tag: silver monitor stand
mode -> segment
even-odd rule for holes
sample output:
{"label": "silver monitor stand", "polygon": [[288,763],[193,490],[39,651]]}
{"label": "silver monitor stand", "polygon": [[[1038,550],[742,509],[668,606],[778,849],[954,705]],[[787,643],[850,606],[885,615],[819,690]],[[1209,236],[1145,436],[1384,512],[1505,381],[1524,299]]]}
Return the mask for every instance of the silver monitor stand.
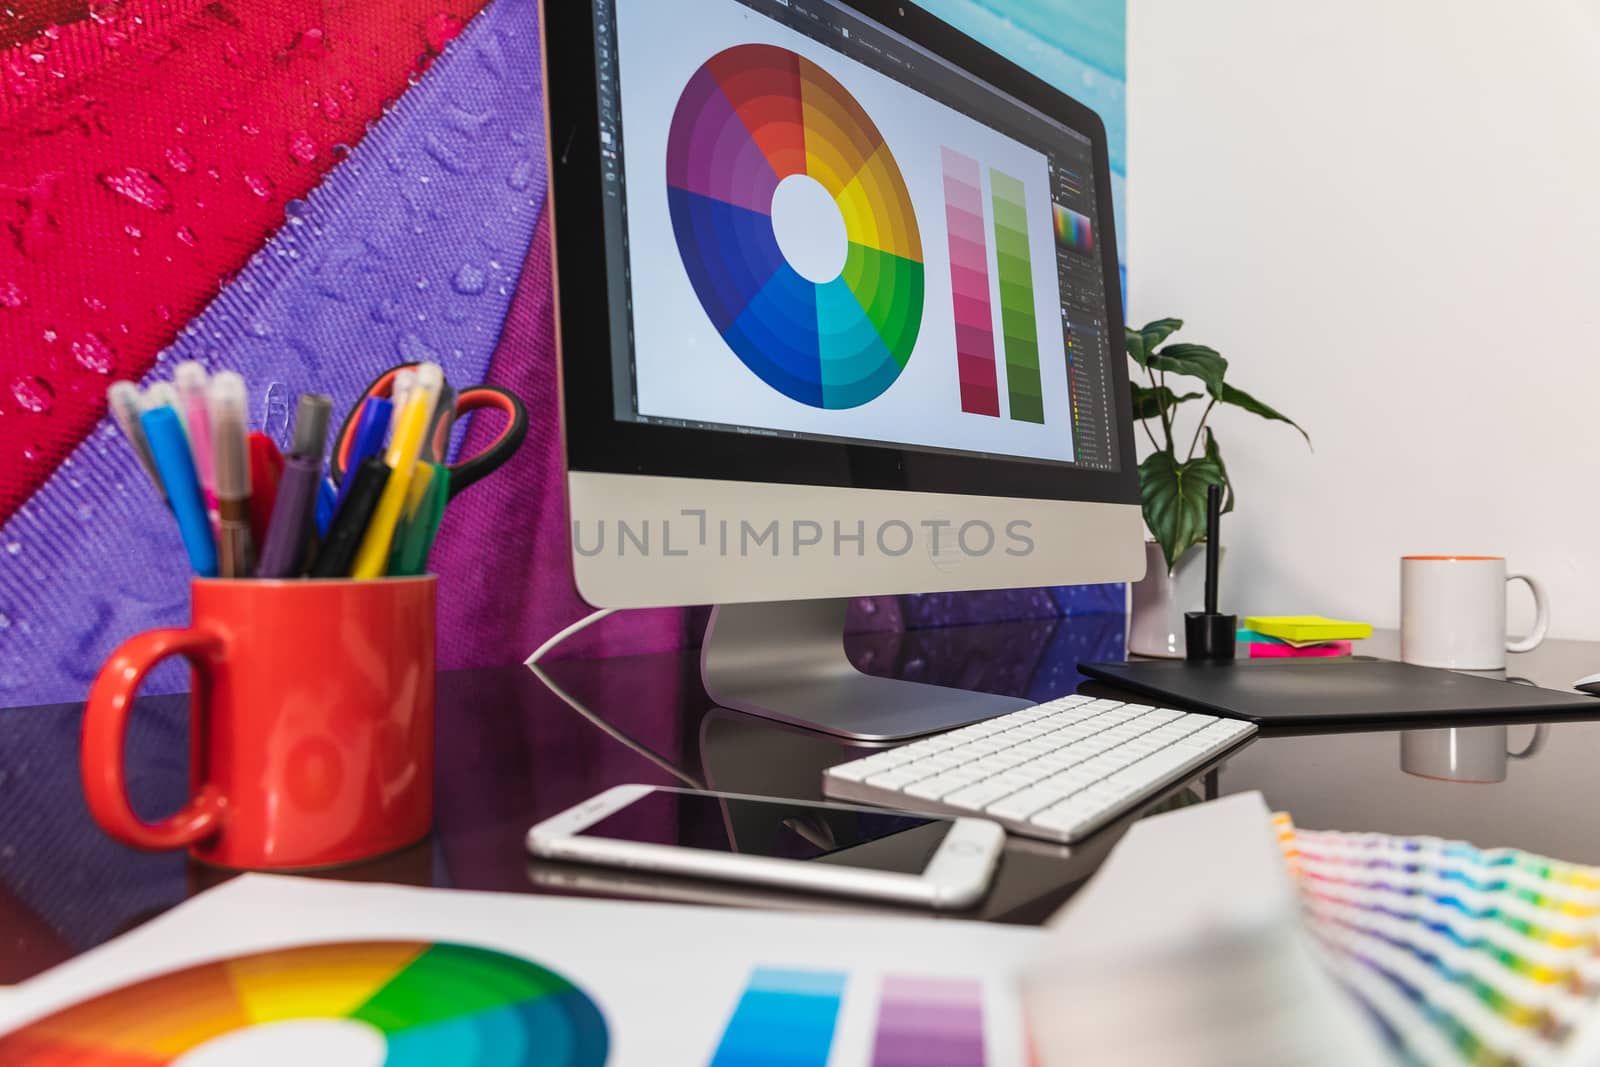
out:
{"label": "silver monitor stand", "polygon": [[714,608],[702,645],[701,668],[705,691],[721,706],[855,740],[889,741],[942,731],[1032,706],[1029,700],[864,674],[850,663],[843,645],[847,598],[725,604]]}

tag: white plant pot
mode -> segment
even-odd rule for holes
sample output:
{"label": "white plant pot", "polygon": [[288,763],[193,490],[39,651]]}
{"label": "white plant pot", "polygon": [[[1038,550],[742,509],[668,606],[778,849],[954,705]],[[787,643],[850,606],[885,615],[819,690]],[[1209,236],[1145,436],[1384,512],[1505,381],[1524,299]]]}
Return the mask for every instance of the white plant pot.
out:
{"label": "white plant pot", "polygon": [[[1191,547],[1169,573],[1160,545],[1154,541],[1146,541],[1146,573],[1144,578],[1130,586],[1128,649],[1130,654],[1163,658],[1184,658],[1186,654],[1185,612],[1202,610],[1204,603],[1205,565],[1205,548],[1203,544]],[[1226,552],[1224,548],[1220,563],[1225,563]]]}

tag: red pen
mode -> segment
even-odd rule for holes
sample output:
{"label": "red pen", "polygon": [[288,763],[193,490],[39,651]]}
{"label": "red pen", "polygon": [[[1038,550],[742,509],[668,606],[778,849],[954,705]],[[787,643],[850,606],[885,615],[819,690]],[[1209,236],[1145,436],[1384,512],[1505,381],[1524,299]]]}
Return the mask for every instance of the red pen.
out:
{"label": "red pen", "polygon": [[278,486],[283,471],[284,459],[274,443],[265,433],[251,432],[248,437],[250,480],[249,523],[254,544],[263,545],[276,498]]}

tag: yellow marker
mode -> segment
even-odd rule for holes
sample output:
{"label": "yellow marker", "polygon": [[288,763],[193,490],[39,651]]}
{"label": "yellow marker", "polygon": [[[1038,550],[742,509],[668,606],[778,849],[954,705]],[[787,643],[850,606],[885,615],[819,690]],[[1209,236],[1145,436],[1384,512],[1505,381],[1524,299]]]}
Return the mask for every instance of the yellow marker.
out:
{"label": "yellow marker", "polygon": [[351,574],[356,579],[377,578],[385,573],[395,529],[405,505],[424,436],[443,383],[442,369],[436,364],[424,363],[416,367],[416,383],[396,421],[390,446],[385,458],[391,472],[358,550]]}

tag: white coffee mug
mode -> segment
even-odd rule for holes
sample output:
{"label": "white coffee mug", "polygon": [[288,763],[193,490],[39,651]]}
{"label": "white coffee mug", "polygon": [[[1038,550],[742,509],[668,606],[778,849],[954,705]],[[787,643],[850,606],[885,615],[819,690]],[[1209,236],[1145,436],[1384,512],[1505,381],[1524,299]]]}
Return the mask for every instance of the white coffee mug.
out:
{"label": "white coffee mug", "polygon": [[[1401,562],[1401,660],[1417,665],[1468,670],[1490,670],[1504,668],[1506,651],[1527,652],[1538,646],[1546,635],[1549,623],[1548,598],[1542,585],[1529,575],[1507,573],[1505,558],[1484,556],[1405,556]],[[1536,618],[1532,632],[1521,638],[1507,638],[1507,583],[1517,580],[1526,582],[1535,600]]]}

